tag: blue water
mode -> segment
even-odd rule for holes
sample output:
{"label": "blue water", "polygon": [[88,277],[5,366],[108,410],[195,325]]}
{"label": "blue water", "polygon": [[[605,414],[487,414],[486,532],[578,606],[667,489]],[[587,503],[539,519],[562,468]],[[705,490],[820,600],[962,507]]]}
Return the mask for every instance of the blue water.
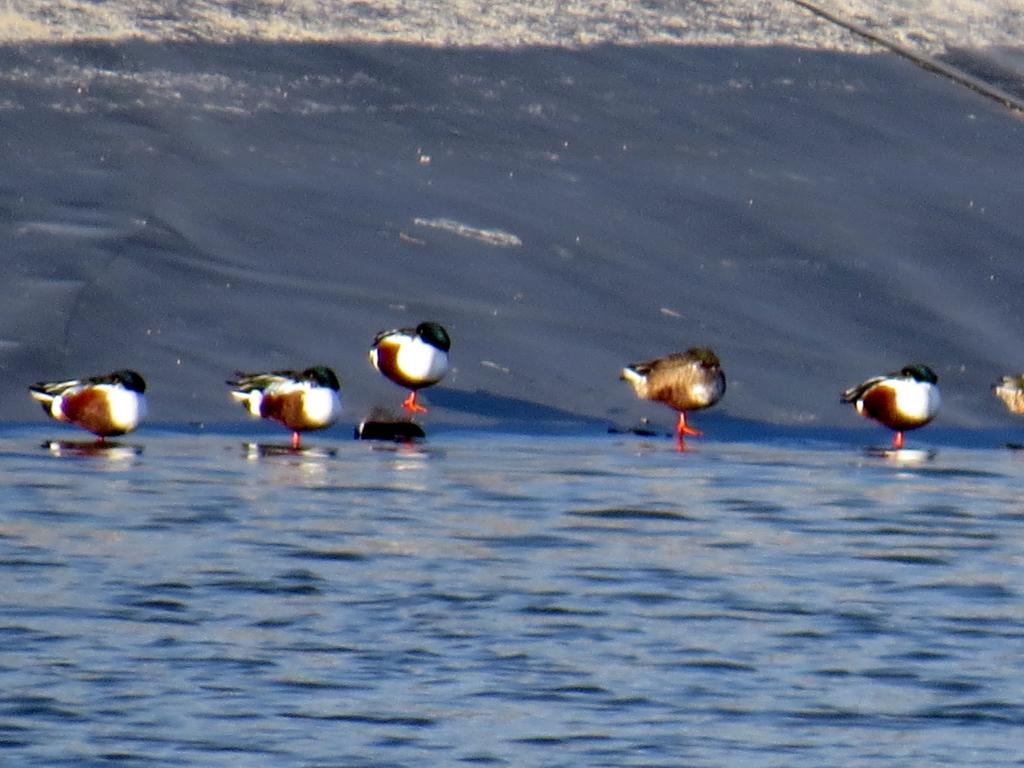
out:
{"label": "blue water", "polygon": [[7,482],[0,499],[0,648],[0,763],[23,766],[409,766],[463,764],[530,766],[852,766],[1019,765],[1024,758],[1024,577],[1024,454],[1002,449],[946,449],[886,460],[847,445],[777,441],[764,444],[704,440],[679,456],[669,440],[619,436],[551,437],[442,431],[416,447],[354,442],[340,431],[310,436],[305,454],[248,445],[242,435],[145,430],[102,453],[43,442],[78,436],[49,426],[7,429],[0,438],[0,468]]}

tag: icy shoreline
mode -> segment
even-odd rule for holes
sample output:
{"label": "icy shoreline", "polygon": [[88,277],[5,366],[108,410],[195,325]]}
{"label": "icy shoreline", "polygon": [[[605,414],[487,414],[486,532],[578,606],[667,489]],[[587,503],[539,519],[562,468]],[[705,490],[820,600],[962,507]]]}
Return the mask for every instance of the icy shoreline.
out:
{"label": "icy shoreline", "polygon": [[699,342],[717,348],[730,386],[720,408],[731,417],[784,425],[860,424],[836,399],[844,386],[919,359],[939,372],[946,425],[999,427],[1014,423],[987,391],[996,376],[1024,367],[1018,329],[1024,310],[1021,122],[1010,111],[890,55],[815,51],[793,46],[609,45],[498,50],[410,45],[278,43],[130,42],[7,45],[0,50],[7,146],[0,227],[10,270],[0,293],[1,418],[28,421],[40,418],[23,385],[39,379],[97,373],[130,364],[150,378],[155,421],[226,420],[235,414],[221,382],[232,370],[330,364],[341,373],[348,418],[399,400],[402,393],[368,368],[365,350],[376,331],[432,318],[451,327],[455,368],[436,397],[438,421],[473,425],[509,403],[620,423],[668,414],[636,400],[617,379],[619,366]]}

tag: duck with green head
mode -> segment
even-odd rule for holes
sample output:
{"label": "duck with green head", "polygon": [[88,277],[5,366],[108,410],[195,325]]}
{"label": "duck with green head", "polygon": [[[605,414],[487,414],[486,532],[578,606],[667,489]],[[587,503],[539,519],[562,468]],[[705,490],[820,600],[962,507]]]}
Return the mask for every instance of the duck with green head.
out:
{"label": "duck with green head", "polygon": [[341,413],[340,384],[338,377],[332,369],[322,364],[301,371],[287,370],[259,373],[248,373],[238,372],[226,382],[232,387],[231,397],[244,405],[253,416],[269,419],[278,422],[292,431],[291,448],[299,449],[302,432],[326,428],[336,422]]}
{"label": "duck with green head", "polygon": [[894,431],[893,448],[898,450],[904,447],[904,432],[926,426],[938,412],[941,403],[936,374],[928,365],[916,363],[904,366],[901,370],[873,377],[844,391],[841,396],[841,402],[853,404],[858,413],[879,422]]}
{"label": "duck with green head", "polygon": [[146,382],[140,374],[130,369],[122,369],[109,374],[55,382],[40,382],[29,386],[31,396],[41,404],[45,412],[53,419],[74,424],[97,435],[101,442],[107,437],[125,434],[135,429],[145,416],[147,409],[145,394]]}
{"label": "duck with green head", "polygon": [[369,352],[369,359],[372,366],[391,381],[409,390],[409,394],[402,404],[403,408],[412,413],[426,412],[427,408],[418,403],[417,394],[419,390],[440,382],[448,372],[451,339],[445,328],[435,321],[422,322],[414,328],[405,328],[382,331],[375,336]]}

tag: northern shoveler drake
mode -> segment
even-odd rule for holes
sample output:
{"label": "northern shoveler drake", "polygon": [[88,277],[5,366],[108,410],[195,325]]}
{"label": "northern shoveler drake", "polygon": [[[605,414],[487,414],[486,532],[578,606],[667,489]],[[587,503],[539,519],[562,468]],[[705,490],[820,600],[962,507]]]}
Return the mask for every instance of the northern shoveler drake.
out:
{"label": "northern shoveler drake", "polygon": [[840,401],[853,404],[858,413],[875,420],[895,431],[893,442],[894,449],[902,449],[904,444],[904,432],[927,425],[936,415],[941,403],[936,374],[928,366],[921,364],[910,364],[898,371],[871,378],[844,391]]}
{"label": "northern shoveler drake", "polygon": [[688,411],[704,409],[717,403],[725,393],[726,382],[719,358],[709,347],[695,347],[681,353],[675,353],[645,362],[628,365],[622,371],[620,379],[630,382],[638,398],[661,402],[676,410],[679,414],[676,429],[677,448],[684,450],[686,436],[699,436],[703,433],[687,424]]}
{"label": "northern shoveler drake", "polygon": [[1000,399],[1011,413],[1018,414],[1024,414],[1024,374],[1010,376],[1008,375],[1002,377],[1000,381],[992,385],[993,394]]}
{"label": "northern shoveler drake", "polygon": [[376,335],[369,353],[369,359],[374,368],[395,383],[410,390],[410,394],[401,405],[410,412],[426,412],[427,408],[417,403],[417,391],[440,381],[448,372],[451,341],[446,330],[437,322],[422,322],[417,327],[382,331]]}
{"label": "northern shoveler drake", "polygon": [[322,365],[312,367],[300,372],[291,370],[262,373],[236,373],[234,378],[226,382],[233,387],[231,395],[235,400],[241,402],[253,416],[270,419],[279,422],[292,431],[292,449],[300,448],[300,432],[326,428],[336,422],[341,412],[340,383],[333,369]]}
{"label": "northern shoveler drake", "polygon": [[132,370],[124,369],[109,374],[57,382],[40,382],[29,386],[31,396],[41,403],[43,410],[55,420],[74,424],[87,430],[98,436],[102,442],[107,437],[125,434],[135,429],[146,414],[147,408],[145,396],[146,383],[141,375]]}

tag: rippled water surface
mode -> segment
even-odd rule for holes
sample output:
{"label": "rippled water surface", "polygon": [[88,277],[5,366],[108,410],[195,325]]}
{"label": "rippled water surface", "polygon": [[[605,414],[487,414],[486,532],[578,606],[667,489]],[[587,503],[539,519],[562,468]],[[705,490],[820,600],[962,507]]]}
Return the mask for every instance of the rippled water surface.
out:
{"label": "rippled water surface", "polygon": [[1024,760],[1024,579],[1024,455],[1012,451],[946,448],[902,461],[869,456],[850,446],[705,442],[679,456],[668,440],[605,436],[575,438],[440,432],[416,447],[353,442],[338,432],[311,436],[304,454],[249,446],[240,435],[146,431],[100,453],[43,441],[76,436],[54,428],[11,429],[0,438],[0,577],[4,589],[0,627],[0,759],[13,765],[373,766],[430,764],[708,766],[1012,765]]}

